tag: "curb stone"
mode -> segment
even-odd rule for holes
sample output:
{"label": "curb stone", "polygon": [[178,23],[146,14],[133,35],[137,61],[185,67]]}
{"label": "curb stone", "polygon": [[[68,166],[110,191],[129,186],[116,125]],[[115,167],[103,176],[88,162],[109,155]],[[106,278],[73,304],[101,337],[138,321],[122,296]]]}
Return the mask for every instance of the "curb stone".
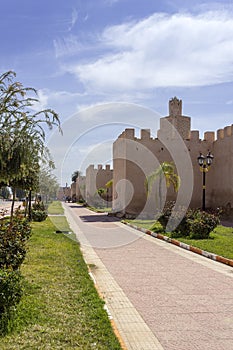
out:
{"label": "curb stone", "polygon": [[163,235],[159,233],[154,232],[147,229],[138,227],[125,221],[122,221],[122,223],[128,226],[144,233],[153,237],[167,242],[177,246],[203,256],[210,259],[227,265],[233,267],[233,260],[214,254],[193,246],[184,243],[169,237]]}
{"label": "curb stone", "polygon": [[[114,333],[118,340],[122,349],[123,350],[127,350],[126,344],[125,343],[118,329],[109,309],[106,304],[105,305],[104,303],[104,308],[107,313],[112,328]],[[89,275],[91,278],[94,284],[96,290],[99,296],[104,302],[105,303],[105,301],[104,297],[101,292],[96,281],[96,280],[89,267],[88,266]]]}

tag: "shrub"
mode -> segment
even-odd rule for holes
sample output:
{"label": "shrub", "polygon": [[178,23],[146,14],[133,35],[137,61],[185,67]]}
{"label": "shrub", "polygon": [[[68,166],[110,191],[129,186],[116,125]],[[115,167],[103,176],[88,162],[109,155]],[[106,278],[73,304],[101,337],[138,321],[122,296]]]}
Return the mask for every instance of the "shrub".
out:
{"label": "shrub", "polygon": [[35,201],[32,205],[32,210],[37,210],[46,211],[46,207],[42,201],[37,201],[39,200]]}
{"label": "shrub", "polygon": [[165,232],[167,224],[171,215],[175,202],[171,201],[167,201],[169,202],[166,202],[161,215],[159,216],[158,221],[161,225],[163,228],[164,232]]}
{"label": "shrub", "polygon": [[27,241],[30,236],[31,232],[31,228],[27,220],[19,216],[14,216],[11,221],[7,218],[0,220],[0,268],[3,269],[3,268],[8,269],[10,268],[14,270],[18,269],[22,263],[25,257],[26,253],[26,245]]}
{"label": "shrub", "polygon": [[32,210],[32,220],[36,222],[40,222],[46,220],[47,216],[48,216],[46,211],[38,210]]}
{"label": "shrub", "polygon": [[161,233],[164,232],[164,229],[162,225],[157,221],[150,227],[150,230],[157,233]]}
{"label": "shrub", "polygon": [[[170,225],[172,228],[173,224],[176,228],[172,233],[172,237],[188,236],[188,229],[186,212],[186,208],[180,206],[173,211],[175,203],[174,201],[170,201],[165,204],[162,214],[158,219],[158,221],[161,225],[163,228],[164,233],[168,228],[169,231],[169,227],[167,227],[170,218]],[[178,226],[175,224],[178,223]],[[172,213],[172,218],[171,216]]]}
{"label": "shrub", "polygon": [[47,211],[45,206],[43,202],[41,201],[36,201],[32,206],[32,211],[31,216],[32,214],[32,220],[38,222],[40,222],[46,220],[47,216]]}
{"label": "shrub", "polygon": [[16,305],[18,304],[21,298],[22,294],[22,277],[19,270],[15,271],[9,270],[0,270],[0,335],[6,333],[8,327],[8,323],[15,310]]}
{"label": "shrub", "polygon": [[209,238],[209,236],[210,232],[214,230],[214,229],[219,223],[219,217],[215,214],[209,213],[204,211],[197,210],[193,211],[192,210],[192,215],[189,215],[189,217],[187,220],[189,228],[189,234],[190,238],[195,239],[205,239]]}
{"label": "shrub", "polygon": [[163,228],[164,233],[166,231],[168,222],[171,217],[171,212],[173,216],[172,217],[171,222],[179,222],[179,218],[183,218],[173,232],[171,232],[171,237],[175,238],[188,236],[193,239],[205,239],[209,238],[209,235],[219,223],[219,213],[214,211],[208,212],[197,209],[196,210],[188,209],[186,213],[185,208],[179,207],[176,212],[172,212],[174,206],[174,202],[166,202],[162,215],[159,217],[158,221]]}
{"label": "shrub", "polygon": [[19,268],[25,258],[26,252],[26,244],[31,234],[31,228],[28,221],[20,215],[19,210],[12,219],[6,218],[0,220],[0,334],[4,333],[8,330],[9,321],[14,311],[16,306],[20,300],[22,293],[22,277],[20,273]]}

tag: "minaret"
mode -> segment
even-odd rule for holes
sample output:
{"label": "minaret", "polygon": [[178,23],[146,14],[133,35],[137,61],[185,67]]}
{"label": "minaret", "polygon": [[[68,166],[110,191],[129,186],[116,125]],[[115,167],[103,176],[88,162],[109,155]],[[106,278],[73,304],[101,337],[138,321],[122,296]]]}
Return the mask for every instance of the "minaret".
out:
{"label": "minaret", "polygon": [[167,123],[163,120],[169,121],[176,129],[184,140],[189,139],[190,139],[191,119],[190,117],[184,116],[182,114],[182,100],[180,100],[176,97],[175,97],[169,100],[169,116],[160,119],[160,129],[158,132],[158,136],[159,138],[159,133],[164,133],[164,131],[167,135],[167,126],[166,128]]}

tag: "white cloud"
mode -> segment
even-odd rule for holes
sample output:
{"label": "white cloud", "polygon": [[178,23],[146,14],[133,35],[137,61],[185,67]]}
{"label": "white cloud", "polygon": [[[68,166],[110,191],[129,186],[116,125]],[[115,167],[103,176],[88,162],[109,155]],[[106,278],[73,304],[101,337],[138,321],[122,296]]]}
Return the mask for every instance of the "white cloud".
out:
{"label": "white cloud", "polygon": [[38,92],[37,90],[38,97],[37,95],[38,102],[34,103],[32,107],[31,105],[31,109],[35,111],[36,112],[40,111],[47,108],[48,102],[48,97],[44,90],[39,90]]}
{"label": "white cloud", "polygon": [[34,104],[31,109],[37,112],[47,108],[50,108],[59,111],[60,119],[62,122],[65,116],[66,117],[76,112],[80,109],[79,104],[81,105],[81,101],[86,97],[86,93],[73,93],[66,91],[54,91],[47,89],[41,89],[37,91],[38,97],[39,102]]}
{"label": "white cloud", "polygon": [[71,34],[68,36],[67,36],[64,38],[55,39],[53,42],[55,53],[56,58],[59,58],[65,56],[76,54],[80,51],[84,50],[85,48],[80,42],[77,37]]}
{"label": "white cloud", "polygon": [[68,30],[71,31],[75,25],[78,19],[78,13],[76,9],[74,7],[72,11],[72,12],[70,25]]}
{"label": "white cloud", "polygon": [[120,1],[121,0],[104,0],[104,4],[109,5],[107,6],[111,6]]}
{"label": "white cloud", "polygon": [[179,87],[202,86],[232,81],[233,77],[233,20],[232,13],[225,11],[214,11],[196,15],[184,14],[167,15],[163,14],[156,14],[137,22],[131,22],[106,28],[99,39],[99,47],[106,52],[99,58],[91,59],[85,64],[66,64],[66,70],[76,75],[86,88],[97,92],[122,91],[149,89],[160,87],[175,86]]}

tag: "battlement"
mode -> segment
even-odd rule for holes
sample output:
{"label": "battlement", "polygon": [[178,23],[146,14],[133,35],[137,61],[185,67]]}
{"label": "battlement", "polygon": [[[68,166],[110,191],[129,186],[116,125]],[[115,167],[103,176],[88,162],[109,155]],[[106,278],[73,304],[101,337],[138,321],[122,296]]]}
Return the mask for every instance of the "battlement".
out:
{"label": "battlement", "polygon": [[119,138],[135,139],[135,130],[130,128],[128,128],[124,130],[119,136]]}
{"label": "battlement", "polygon": [[223,129],[218,129],[217,132],[217,140],[219,140],[229,137],[233,135],[233,123],[232,125],[224,127]]}
{"label": "battlement", "polygon": [[102,164],[98,164],[96,168],[94,164],[90,164],[86,170],[87,172],[90,171],[95,171],[104,170],[109,171],[110,169],[111,171],[110,166],[111,165],[107,164],[105,166],[104,168]]}
{"label": "battlement", "polygon": [[151,130],[149,129],[141,129],[141,139],[142,139],[146,140],[151,139]]}
{"label": "battlement", "polygon": [[[151,130],[149,129],[141,129],[140,132],[140,136],[139,138],[135,136],[135,129],[125,129],[119,136],[118,138],[122,138],[129,139],[136,141],[140,141],[149,140],[156,141],[159,139],[151,137]],[[199,132],[198,130],[191,130],[185,139],[187,140],[194,141],[206,141],[212,143],[215,141],[215,132],[213,131],[205,131],[203,140],[200,139]],[[223,129],[218,130],[218,138],[224,138],[225,136],[229,136],[233,135],[233,124],[232,126],[228,126]],[[166,119],[167,117],[163,118],[161,118],[161,123],[163,128],[163,119]],[[160,130],[162,129],[158,130],[158,134],[162,131]],[[185,118],[190,118],[188,117],[182,117]]]}
{"label": "battlement", "polygon": [[211,131],[208,131],[204,133],[204,141],[211,142],[212,144],[215,140],[215,132]]}
{"label": "battlement", "polygon": [[199,136],[199,131],[197,130],[192,130],[190,133],[190,140],[193,141],[199,141],[200,137]]}

